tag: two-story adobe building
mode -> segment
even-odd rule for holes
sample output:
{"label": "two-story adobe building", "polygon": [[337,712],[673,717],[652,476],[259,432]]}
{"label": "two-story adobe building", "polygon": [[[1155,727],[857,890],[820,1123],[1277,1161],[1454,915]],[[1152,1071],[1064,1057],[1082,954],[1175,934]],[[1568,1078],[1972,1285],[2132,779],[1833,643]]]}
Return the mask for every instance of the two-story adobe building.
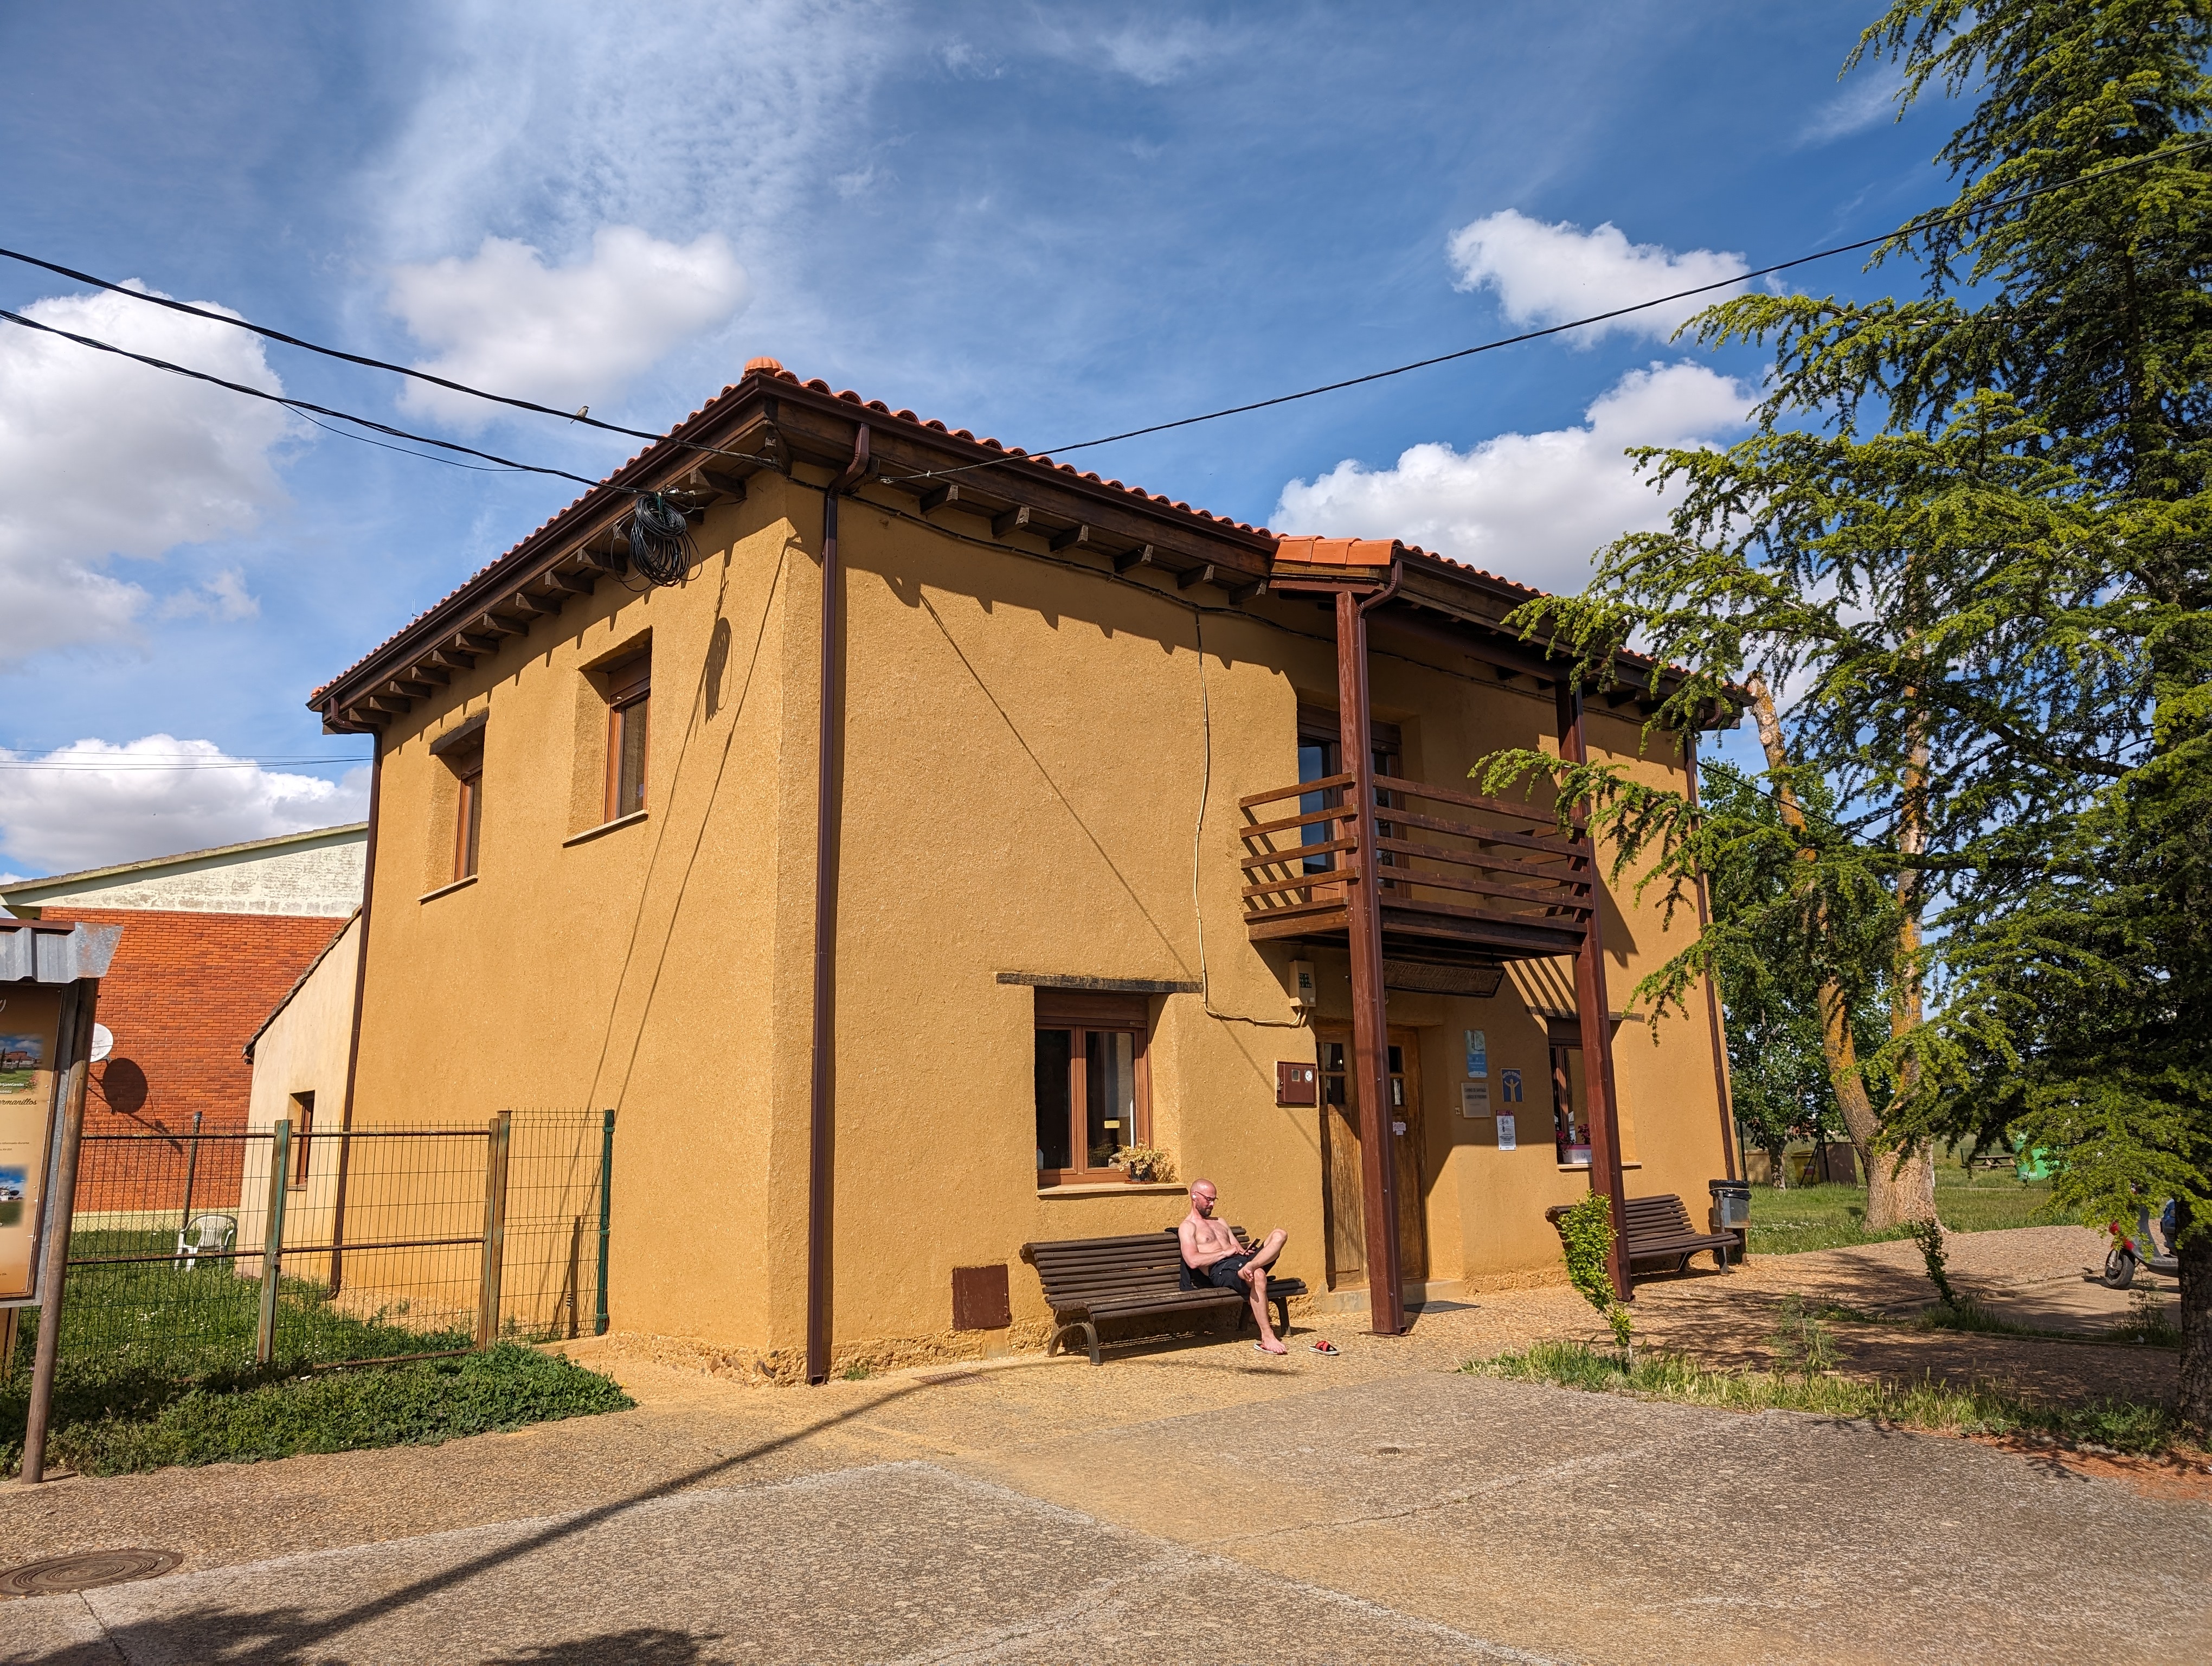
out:
{"label": "two-story adobe building", "polygon": [[[1181,1181],[1213,1178],[1232,1220],[1291,1232],[1283,1270],[1395,1330],[1408,1292],[1553,1277],[1559,1250],[1543,1211],[1590,1188],[1704,1199],[1708,1179],[1733,1175],[1717,1009],[1621,1025],[1618,999],[1694,927],[1616,888],[1544,803],[1486,800],[1468,771],[1498,747],[1583,748],[1679,786],[1694,752],[1639,745],[1658,672],[1639,661],[1601,701],[1499,622],[1535,592],[1402,544],[1279,537],[794,377],[769,360],[313,696],[330,730],[377,737],[369,870],[348,1116],[470,1122],[508,1106],[615,1107],[612,1301],[617,1326],[743,1349],[818,1380],[843,1358],[952,1343],[954,1270],[971,1292],[1004,1275],[1012,1326],[1045,1316],[1024,1242],[1156,1230],[1180,1216]],[[1119,1152],[1164,1150],[1176,1179],[1132,1182]]]}

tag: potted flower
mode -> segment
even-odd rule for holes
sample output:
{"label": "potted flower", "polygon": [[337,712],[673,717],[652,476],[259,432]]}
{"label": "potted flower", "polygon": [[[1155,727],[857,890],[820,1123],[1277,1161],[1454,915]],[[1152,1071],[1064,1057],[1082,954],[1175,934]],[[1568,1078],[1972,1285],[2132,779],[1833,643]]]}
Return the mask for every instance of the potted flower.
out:
{"label": "potted flower", "polygon": [[1168,1152],[1161,1149],[1143,1146],[1121,1147],[1111,1159],[1111,1165],[1122,1170],[1127,1181],[1135,1183],[1172,1179],[1172,1163]]}

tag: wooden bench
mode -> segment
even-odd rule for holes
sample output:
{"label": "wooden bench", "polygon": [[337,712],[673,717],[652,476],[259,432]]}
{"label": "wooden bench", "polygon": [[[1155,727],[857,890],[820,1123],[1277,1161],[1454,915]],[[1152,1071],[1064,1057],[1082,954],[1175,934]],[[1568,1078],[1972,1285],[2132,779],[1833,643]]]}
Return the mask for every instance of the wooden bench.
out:
{"label": "wooden bench", "polygon": [[[1679,1195],[1665,1195],[1626,1199],[1626,1248],[1632,1269],[1634,1262],[1673,1260],[1672,1271],[1684,1271],[1692,1255],[1711,1251],[1719,1269],[1728,1269],[1728,1254],[1740,1246],[1736,1234],[1702,1232],[1696,1231]],[[1567,1206],[1556,1206],[1546,1211],[1546,1218],[1556,1227]]]}
{"label": "wooden bench", "polygon": [[1048,1357],[1077,1329],[1085,1333],[1092,1365],[1101,1364],[1097,1322],[1127,1317],[1166,1317],[1182,1314],[1224,1316],[1246,1306],[1239,1292],[1212,1288],[1185,1289],[1180,1249],[1174,1237],[1148,1232],[1121,1237],[1024,1243],[1021,1256],[1037,1269],[1044,1297],[1054,1313],[1054,1327],[1045,1349]]}
{"label": "wooden bench", "polygon": [[[1268,1300],[1275,1313],[1277,1335],[1286,1335],[1290,1328],[1287,1302],[1291,1297],[1306,1295],[1309,1288],[1301,1278],[1279,1276],[1270,1268],[1268,1274]],[[1182,1288],[1194,1291],[1209,1287],[1200,1274],[1184,1266],[1182,1269]],[[1240,1245],[1248,1254],[1252,1249],[1251,1239],[1242,1226],[1231,1226],[1231,1231]],[[1248,1299],[1239,1307],[1237,1329],[1241,1331],[1250,1311]],[[1178,1237],[1178,1227],[1164,1229],[1171,1237]]]}

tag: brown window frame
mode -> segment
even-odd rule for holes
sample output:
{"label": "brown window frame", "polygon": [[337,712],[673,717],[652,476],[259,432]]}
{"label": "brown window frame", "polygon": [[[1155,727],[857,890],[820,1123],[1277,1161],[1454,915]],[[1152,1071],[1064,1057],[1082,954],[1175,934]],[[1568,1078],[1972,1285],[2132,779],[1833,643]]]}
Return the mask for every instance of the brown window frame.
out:
{"label": "brown window frame", "polygon": [[[1342,759],[1341,722],[1338,710],[1300,705],[1297,712],[1297,739],[1299,750],[1318,746],[1322,753],[1319,780],[1346,772]],[[1370,722],[1375,774],[1403,779],[1403,732],[1400,725],[1372,719]],[[1395,838],[1402,835],[1381,812],[1400,806],[1399,795],[1377,789],[1378,837]],[[1332,789],[1322,793],[1300,796],[1300,814],[1316,809],[1335,809],[1344,806],[1344,790]],[[1303,843],[1330,843],[1338,831],[1332,824],[1316,824],[1303,830]],[[1337,852],[1305,858],[1308,873],[1328,872],[1342,866]],[[1382,866],[1402,865],[1394,852],[1381,852]],[[1318,799],[1320,803],[1309,805],[1308,799]]]}
{"label": "brown window frame", "polygon": [[480,747],[450,761],[458,781],[453,879],[455,882],[475,876],[479,873],[483,794],[483,754]]}
{"label": "brown window frame", "polygon": [[312,1089],[289,1095],[289,1114],[293,1123],[292,1143],[292,1170],[287,1180],[287,1189],[300,1190],[307,1187],[309,1176],[310,1142],[313,1122],[315,1093]]}
{"label": "brown window frame", "polygon": [[[609,710],[605,820],[611,822],[648,808],[651,671],[649,649],[607,670],[606,675]],[[645,739],[639,762],[635,805],[624,805],[623,774],[627,726],[641,707],[638,719],[644,726]]]}
{"label": "brown window frame", "polygon": [[1125,1171],[1108,1166],[1088,1165],[1087,1038],[1091,1034],[1131,1035],[1135,1128],[1121,1146],[1146,1146],[1152,1143],[1148,1040],[1152,1017],[1150,999],[1142,995],[1038,989],[1036,994],[1036,1031],[1067,1031],[1070,1037],[1068,1081],[1069,1151],[1077,1164],[1066,1168],[1036,1167],[1036,1183],[1040,1190],[1066,1185],[1125,1182]]}

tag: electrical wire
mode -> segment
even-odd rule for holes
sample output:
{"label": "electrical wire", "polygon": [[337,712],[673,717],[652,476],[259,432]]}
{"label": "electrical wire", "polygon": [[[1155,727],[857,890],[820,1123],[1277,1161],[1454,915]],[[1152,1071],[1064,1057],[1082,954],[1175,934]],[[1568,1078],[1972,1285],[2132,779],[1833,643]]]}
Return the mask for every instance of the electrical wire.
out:
{"label": "electrical wire", "polygon": [[1281,395],[1073,443],[1047,447],[1024,459],[996,458],[952,467],[884,478],[895,481],[939,478],[1016,460],[1037,460],[1292,403],[1553,336],[1720,289],[1826,258],[1917,235],[1945,224],[1985,215],[2039,196],[2088,183],[2160,158],[2212,145],[2212,134],[2068,179],[2024,190],[1990,204],[1910,222],[1904,229],[1852,241],[1736,274],[1732,277],[1547,327],[1497,338],[1451,352]]}
{"label": "electrical wire", "polygon": [[665,437],[660,434],[629,428],[593,418],[582,411],[565,411],[522,398],[494,393],[412,368],[322,345],[248,320],[110,281],[17,251],[0,247],[0,257],[37,267],[77,282],[184,314],[240,329],[272,341],[355,365],[386,371],[465,395],[632,437],[655,440]]}
{"label": "electrical wire", "polygon": [[355,424],[393,437],[481,459],[506,469],[564,478],[592,488],[604,483],[558,468],[519,462],[469,447],[416,434],[369,419],[231,380],[33,320],[13,312],[0,309],[0,319],[38,332],[52,335],[88,348],[283,406],[304,415],[318,415]]}

